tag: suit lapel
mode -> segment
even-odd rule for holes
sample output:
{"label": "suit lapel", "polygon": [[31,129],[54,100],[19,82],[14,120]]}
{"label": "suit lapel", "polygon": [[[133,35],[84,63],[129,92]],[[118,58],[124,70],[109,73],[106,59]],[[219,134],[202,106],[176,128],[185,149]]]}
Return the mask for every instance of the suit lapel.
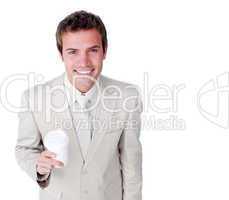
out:
{"label": "suit lapel", "polygon": [[[113,114],[113,112],[109,111],[115,108],[116,104],[116,102],[114,99],[109,101],[109,108],[110,110],[108,110],[104,107],[106,107],[105,102],[104,95],[109,96],[107,95],[111,95],[115,93],[114,88],[111,88],[107,89],[108,84],[105,77],[101,75],[100,81],[99,84],[100,92],[98,104],[95,109],[94,116],[94,125],[96,125],[96,127],[94,127],[93,136],[93,138],[90,145],[89,146],[86,157],[85,162],[86,160],[85,168],[89,162],[93,157],[93,156],[101,142],[105,134],[109,124],[109,120],[112,118]],[[106,90],[106,94],[104,93],[105,88]]]}

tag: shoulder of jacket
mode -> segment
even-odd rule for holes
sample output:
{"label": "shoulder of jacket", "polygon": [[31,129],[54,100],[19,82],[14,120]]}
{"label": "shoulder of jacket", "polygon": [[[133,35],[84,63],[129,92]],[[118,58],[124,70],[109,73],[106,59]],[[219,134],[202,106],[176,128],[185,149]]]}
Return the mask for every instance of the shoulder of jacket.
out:
{"label": "shoulder of jacket", "polygon": [[60,84],[63,79],[64,74],[62,74],[50,80],[43,82],[45,83],[40,83],[28,88],[23,91],[23,95],[27,97],[31,94],[37,95],[36,94],[39,92],[37,91],[42,91],[46,88],[50,87],[51,88],[59,84]]}
{"label": "shoulder of jacket", "polygon": [[113,85],[114,89],[116,87],[121,90],[124,94],[128,96],[131,95],[140,95],[138,94],[140,91],[140,87],[138,85],[122,81],[115,79],[102,75],[101,76],[101,77],[105,83],[105,85],[108,87],[112,87]]}

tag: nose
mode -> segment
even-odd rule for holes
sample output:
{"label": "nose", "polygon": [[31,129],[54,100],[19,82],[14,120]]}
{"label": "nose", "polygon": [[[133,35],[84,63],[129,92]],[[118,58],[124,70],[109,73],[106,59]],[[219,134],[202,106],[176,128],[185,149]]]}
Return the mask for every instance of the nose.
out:
{"label": "nose", "polygon": [[89,59],[87,53],[81,53],[79,57],[78,58],[78,67],[88,67],[89,65]]}

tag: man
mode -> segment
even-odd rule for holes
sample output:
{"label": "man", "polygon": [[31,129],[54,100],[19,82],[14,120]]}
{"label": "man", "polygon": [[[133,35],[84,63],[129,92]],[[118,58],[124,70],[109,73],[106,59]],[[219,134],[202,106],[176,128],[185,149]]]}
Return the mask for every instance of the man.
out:
{"label": "man", "polygon": [[[57,47],[66,68],[65,73],[52,80],[29,89],[23,93],[21,103],[23,108],[28,110],[19,113],[19,125],[18,138],[16,146],[16,159],[21,168],[35,181],[40,185],[40,200],[107,200],[141,200],[142,184],[142,151],[139,139],[140,129],[140,115],[142,111],[142,104],[136,87],[130,84],[111,79],[100,74],[107,50],[107,36],[105,26],[99,17],[85,11],[78,11],[69,15],[58,24],[56,35]],[[62,129],[69,136],[69,148],[68,163],[65,165],[55,158],[56,154],[45,147],[43,141],[46,134],[54,129]],[[89,125],[85,128],[81,126],[82,119]]]}

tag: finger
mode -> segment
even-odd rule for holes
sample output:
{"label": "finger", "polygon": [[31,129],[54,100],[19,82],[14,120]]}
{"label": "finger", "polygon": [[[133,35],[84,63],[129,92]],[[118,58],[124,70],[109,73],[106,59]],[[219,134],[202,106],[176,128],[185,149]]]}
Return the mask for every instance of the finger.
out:
{"label": "finger", "polygon": [[50,170],[42,167],[43,168],[38,168],[38,172],[43,175],[51,173],[50,172]]}
{"label": "finger", "polygon": [[40,166],[37,168],[39,171],[46,170],[44,171],[49,172],[52,171],[48,168],[44,166]]}
{"label": "finger", "polygon": [[52,164],[53,166],[62,167],[64,166],[64,163],[60,161],[53,159],[52,160]]}
{"label": "finger", "polygon": [[45,153],[41,155],[38,160],[37,163],[39,166],[41,163],[45,163],[53,168],[55,166],[59,167],[63,167],[64,165],[64,163],[55,159],[48,157],[44,156],[46,155]]}
{"label": "finger", "polygon": [[38,160],[37,164],[40,165],[44,164],[45,165],[51,167],[49,168],[54,168],[55,166],[62,167],[64,166],[64,163],[60,161],[57,160],[44,157],[42,157],[42,158]]}
{"label": "finger", "polygon": [[41,158],[37,163],[38,165],[42,165],[43,164],[50,167],[52,169],[56,166],[54,165],[59,165],[58,161],[54,160],[55,159],[45,158]]}
{"label": "finger", "polygon": [[52,160],[54,159],[47,157],[43,156],[39,156],[41,157],[37,160],[41,162],[52,163]]}
{"label": "finger", "polygon": [[43,167],[49,169],[49,170],[53,169],[53,168],[52,164],[44,162],[40,162],[36,164],[40,167]]}
{"label": "finger", "polygon": [[52,159],[44,157],[45,156],[40,156],[38,160],[37,159],[37,164],[44,163],[45,163],[51,166],[52,164]]}
{"label": "finger", "polygon": [[56,156],[57,155],[53,152],[51,152],[47,150],[42,152],[42,156],[49,158],[55,158]]}

